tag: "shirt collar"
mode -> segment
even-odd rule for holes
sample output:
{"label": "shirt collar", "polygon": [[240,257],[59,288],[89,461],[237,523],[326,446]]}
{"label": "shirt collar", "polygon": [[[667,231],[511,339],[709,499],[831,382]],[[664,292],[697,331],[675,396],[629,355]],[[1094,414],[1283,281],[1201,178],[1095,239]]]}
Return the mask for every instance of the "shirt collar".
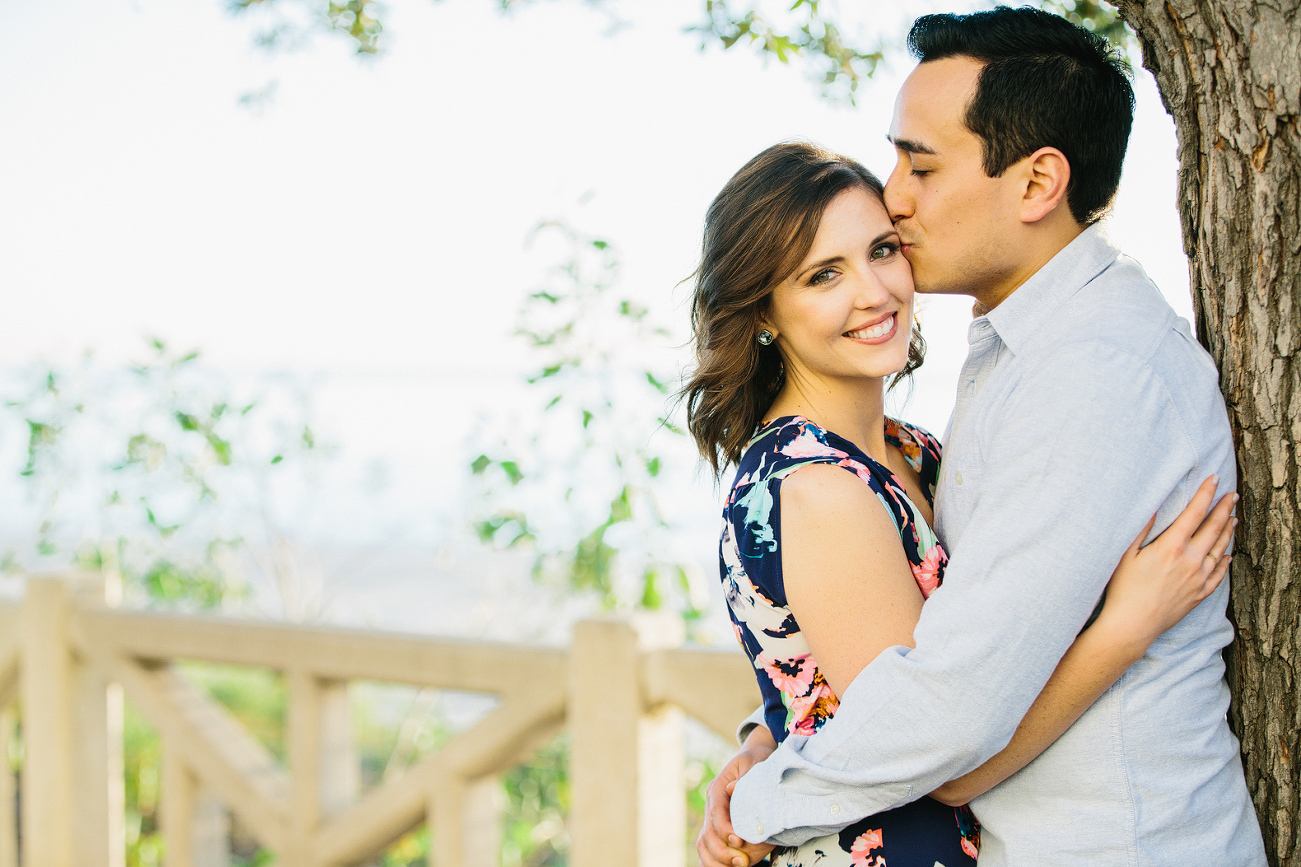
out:
{"label": "shirt collar", "polygon": [[1023,352],[1035,335],[1048,322],[1054,319],[1065,302],[1111,264],[1121,252],[1110,242],[1100,222],[1089,226],[985,317],[1013,353]]}

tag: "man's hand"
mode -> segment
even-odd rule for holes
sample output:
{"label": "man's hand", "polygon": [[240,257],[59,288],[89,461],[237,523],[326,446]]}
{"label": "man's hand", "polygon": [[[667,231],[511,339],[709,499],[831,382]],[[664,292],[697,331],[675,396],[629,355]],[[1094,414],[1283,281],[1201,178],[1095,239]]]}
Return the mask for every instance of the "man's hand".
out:
{"label": "man's hand", "polygon": [[730,817],[730,800],[736,782],[756,764],[762,761],[776,749],[776,744],[766,726],[758,726],[753,729],[740,750],[721,770],[707,788],[705,821],[697,841],[697,849],[702,867],[749,867],[765,857],[775,847],[764,843],[751,844],[740,838],[733,829]]}

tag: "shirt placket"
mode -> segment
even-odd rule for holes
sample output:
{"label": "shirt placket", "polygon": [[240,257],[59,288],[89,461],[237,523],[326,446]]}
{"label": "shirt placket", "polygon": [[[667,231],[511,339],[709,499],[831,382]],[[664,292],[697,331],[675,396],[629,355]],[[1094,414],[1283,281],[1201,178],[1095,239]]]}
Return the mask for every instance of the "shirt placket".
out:
{"label": "shirt placket", "polygon": [[945,437],[946,446],[951,443],[975,398],[1002,356],[1002,343],[997,333],[986,317],[978,317],[968,327],[969,353],[960,373],[954,408]]}

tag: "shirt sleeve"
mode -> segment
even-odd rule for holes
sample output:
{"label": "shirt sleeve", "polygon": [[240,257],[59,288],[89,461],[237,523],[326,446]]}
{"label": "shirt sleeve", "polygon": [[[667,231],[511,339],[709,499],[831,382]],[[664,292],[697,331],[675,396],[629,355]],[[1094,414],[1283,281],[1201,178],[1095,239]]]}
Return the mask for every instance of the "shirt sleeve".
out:
{"label": "shirt sleeve", "polygon": [[763,706],[759,706],[756,710],[751,713],[747,718],[738,725],[736,734],[738,745],[743,746],[752,732],[757,728],[766,726],[765,714],[765,710]]}
{"label": "shirt sleeve", "polygon": [[1016,727],[1089,616],[1126,547],[1160,505],[1158,527],[1166,527],[1191,496],[1196,454],[1166,387],[1142,359],[1105,345],[1089,344],[1060,349],[1021,380],[993,410],[972,421],[983,452],[963,491],[940,494],[976,497],[942,584],[927,601],[914,634],[916,648],[890,647],[862,671],[846,691],[836,714],[813,737],[788,737],[776,752],[741,779],[732,797],[732,823],[745,839],[794,845],[917,798],[980,765],[1007,744]]}

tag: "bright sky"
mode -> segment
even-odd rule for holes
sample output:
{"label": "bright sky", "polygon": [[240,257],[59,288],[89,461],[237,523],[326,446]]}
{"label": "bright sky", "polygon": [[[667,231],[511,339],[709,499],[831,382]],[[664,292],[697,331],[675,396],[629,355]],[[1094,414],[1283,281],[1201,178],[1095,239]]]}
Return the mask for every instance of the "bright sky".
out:
{"label": "bright sky", "polygon": [[[542,217],[563,216],[620,247],[626,290],[685,325],[685,278],[694,268],[703,211],[722,183],[753,154],[781,138],[804,137],[853,155],[884,175],[894,160],[884,137],[897,84],[912,64],[899,51],[851,108],[825,103],[799,68],[764,62],[745,49],[699,51],[699,38],[681,31],[699,18],[700,0],[611,4],[630,26],[612,30],[610,17],[578,2],[540,2],[503,17],[494,0],[395,0],[387,5],[388,52],[376,60],[357,60],[344,41],[323,37],[303,50],[271,57],[252,46],[253,21],[228,15],[222,0],[72,0],[8,5],[0,48],[0,271],[5,309],[0,319],[0,370],[42,359],[67,361],[89,346],[109,361],[138,355],[144,334],[202,350],[209,365],[241,376],[293,370],[317,384],[318,413],[353,465],[382,460],[398,480],[395,501],[415,506],[447,489],[472,419],[513,398],[513,378],[526,362],[510,337],[521,296],[539,282],[540,263],[523,248],[528,231]],[[1175,202],[1175,137],[1148,74],[1138,70],[1139,113],[1111,232],[1145,265],[1180,313],[1190,312]],[[921,314],[931,350],[906,414],[942,432],[965,345],[966,303],[931,301]],[[274,96],[251,111],[238,98],[273,83]],[[907,16],[954,6],[916,1]],[[901,35],[902,12],[876,24]],[[712,495],[704,485],[698,498],[712,514]]]}

